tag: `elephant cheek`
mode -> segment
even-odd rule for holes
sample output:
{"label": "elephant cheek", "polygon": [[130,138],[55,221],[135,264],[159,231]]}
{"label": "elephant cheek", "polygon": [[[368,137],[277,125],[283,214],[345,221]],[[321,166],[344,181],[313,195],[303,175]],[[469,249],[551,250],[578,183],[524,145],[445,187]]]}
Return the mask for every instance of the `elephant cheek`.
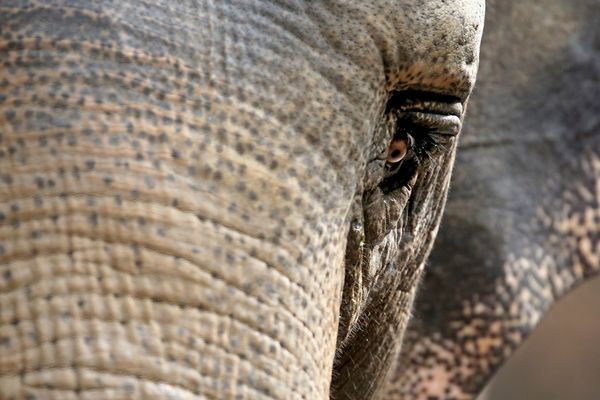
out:
{"label": "elephant cheek", "polygon": [[349,244],[363,244],[353,254],[361,256],[359,260],[346,259],[346,280],[344,286],[343,304],[349,305],[346,309],[342,308],[342,321],[348,321],[338,336],[337,352],[332,391],[337,398],[368,398],[377,394],[377,388],[384,380],[398,351],[413,302],[417,282],[436,231],[448,183],[448,166],[452,159],[451,154],[438,159],[428,168],[415,169],[412,175],[403,179],[404,184],[386,193],[378,188],[364,196],[362,206],[363,230],[352,229]]}
{"label": "elephant cheek", "polygon": [[364,198],[362,212],[352,224],[348,236],[345,260],[345,270],[346,274],[340,312],[340,323],[338,333],[338,350],[343,347],[353,329],[355,328],[369,300],[369,295],[378,278],[386,267],[391,265],[401,269],[401,260],[396,260],[403,229],[402,217],[408,205],[412,186],[416,179],[416,174],[407,184],[387,194],[377,188]]}

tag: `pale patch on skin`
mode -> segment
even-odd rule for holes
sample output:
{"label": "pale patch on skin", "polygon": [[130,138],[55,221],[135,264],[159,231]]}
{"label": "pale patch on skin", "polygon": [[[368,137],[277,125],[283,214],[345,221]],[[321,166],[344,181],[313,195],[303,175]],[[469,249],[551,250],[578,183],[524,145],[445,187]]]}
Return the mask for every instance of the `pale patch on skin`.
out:
{"label": "pale patch on skin", "polygon": [[417,400],[427,400],[432,396],[439,398],[451,398],[462,399],[467,397],[458,386],[448,386],[448,382],[457,374],[462,375],[467,375],[473,372],[468,366],[461,365],[458,370],[448,370],[445,365],[452,365],[456,364],[456,358],[457,354],[452,343],[439,343],[430,339],[420,342],[415,348],[417,352],[428,352],[422,354],[432,354],[432,356],[423,355],[419,363],[430,366],[429,368],[420,370],[413,377],[411,389],[411,396]]}

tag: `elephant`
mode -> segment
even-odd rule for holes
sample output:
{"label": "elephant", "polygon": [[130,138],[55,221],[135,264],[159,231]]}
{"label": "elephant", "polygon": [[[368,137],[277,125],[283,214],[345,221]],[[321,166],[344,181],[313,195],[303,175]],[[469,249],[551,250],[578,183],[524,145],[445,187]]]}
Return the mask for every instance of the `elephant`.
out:
{"label": "elephant", "polygon": [[447,192],[458,136],[476,76],[485,5],[483,0],[393,0],[355,1],[243,0],[124,0],[3,0],[0,4],[0,399],[325,399],[366,399],[380,396],[400,346],[420,276],[438,228]]}
{"label": "elephant", "polygon": [[386,392],[386,399],[473,399],[503,363],[528,336],[551,304],[586,280],[597,276],[600,269],[600,90],[600,4],[597,0],[504,2],[488,1],[477,87],[469,104],[469,112],[458,148],[456,164],[444,218],[421,285],[401,353]]}

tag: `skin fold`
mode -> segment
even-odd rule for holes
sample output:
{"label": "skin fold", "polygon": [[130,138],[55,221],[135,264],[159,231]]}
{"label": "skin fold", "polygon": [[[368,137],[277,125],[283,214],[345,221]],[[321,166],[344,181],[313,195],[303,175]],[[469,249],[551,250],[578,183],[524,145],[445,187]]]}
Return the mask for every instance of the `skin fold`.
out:
{"label": "skin fold", "polygon": [[[0,2],[0,399],[326,399],[367,399],[381,394],[383,380],[398,351],[421,271],[434,239],[445,200],[456,143],[467,100],[475,80],[484,11],[483,1],[259,1],[142,1],[8,0]],[[386,162],[390,143],[412,143],[403,159]]]}
{"label": "skin fold", "polygon": [[474,399],[503,363],[528,336],[553,302],[586,280],[597,276],[600,269],[600,73],[600,3],[593,0],[560,1],[546,0],[539,2],[488,2],[478,84],[469,107],[469,115],[461,141],[445,214],[416,302],[414,313],[398,363],[389,381],[385,399]]}

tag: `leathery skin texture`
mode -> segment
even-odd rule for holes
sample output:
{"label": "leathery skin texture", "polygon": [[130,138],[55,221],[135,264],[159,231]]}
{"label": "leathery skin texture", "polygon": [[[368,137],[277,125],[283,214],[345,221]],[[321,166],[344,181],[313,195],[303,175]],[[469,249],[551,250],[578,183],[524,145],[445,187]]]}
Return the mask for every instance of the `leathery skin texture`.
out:
{"label": "leathery skin texture", "polygon": [[[0,399],[159,399],[368,398],[376,395],[391,360],[398,350],[415,287],[439,223],[454,155],[455,138],[475,76],[483,19],[483,2],[401,1],[348,2],[344,1],[33,1],[9,0],[0,2]],[[403,166],[384,180],[387,147],[408,114],[416,144]],[[445,144],[430,153],[425,144],[430,135],[445,136]],[[452,134],[445,133],[447,118],[454,122]]]}

